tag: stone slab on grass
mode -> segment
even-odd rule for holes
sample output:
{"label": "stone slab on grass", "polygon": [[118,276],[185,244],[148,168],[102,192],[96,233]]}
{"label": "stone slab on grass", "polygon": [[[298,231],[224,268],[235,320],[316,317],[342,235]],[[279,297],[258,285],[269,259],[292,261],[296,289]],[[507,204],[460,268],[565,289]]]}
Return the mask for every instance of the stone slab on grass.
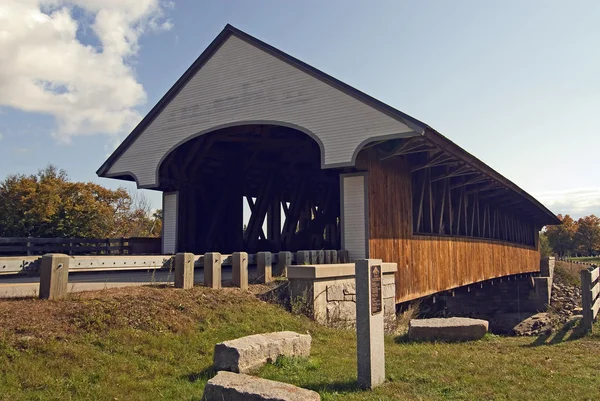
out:
{"label": "stone slab on grass", "polygon": [[214,352],[214,369],[242,373],[247,373],[260,367],[269,362],[274,362],[279,356],[294,357],[308,357],[310,354],[311,340],[311,336],[307,334],[300,334],[288,331],[252,335],[229,341],[216,344]]}
{"label": "stone slab on grass", "polygon": [[410,321],[408,334],[409,340],[424,341],[436,340],[447,341],[460,341],[479,340],[487,333],[489,325],[488,321],[479,319],[454,317],[450,318],[414,319]]}
{"label": "stone slab on grass", "polygon": [[209,401],[303,401],[320,401],[320,395],[313,391],[297,387],[293,385],[259,378],[247,375],[223,371],[219,371],[216,376],[209,380],[205,387],[202,401]]}

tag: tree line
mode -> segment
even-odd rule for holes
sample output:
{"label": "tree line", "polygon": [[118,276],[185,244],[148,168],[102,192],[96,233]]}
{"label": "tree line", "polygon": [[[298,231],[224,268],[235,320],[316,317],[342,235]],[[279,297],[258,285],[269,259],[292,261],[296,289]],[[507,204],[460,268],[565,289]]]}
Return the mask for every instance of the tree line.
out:
{"label": "tree line", "polygon": [[545,245],[550,252],[559,256],[594,256],[600,254],[600,218],[593,215],[580,218],[576,221],[568,215],[557,215],[562,222],[560,225],[548,226],[540,237],[543,254]]}
{"label": "tree line", "polygon": [[91,182],[72,182],[66,172],[53,165],[52,164],[32,175],[15,174],[9,176],[0,183],[0,237],[46,237],[51,238],[72,237],[95,238],[144,237],[160,237],[162,223],[162,211],[152,211],[148,201],[143,195],[130,193],[124,187],[113,190]]}

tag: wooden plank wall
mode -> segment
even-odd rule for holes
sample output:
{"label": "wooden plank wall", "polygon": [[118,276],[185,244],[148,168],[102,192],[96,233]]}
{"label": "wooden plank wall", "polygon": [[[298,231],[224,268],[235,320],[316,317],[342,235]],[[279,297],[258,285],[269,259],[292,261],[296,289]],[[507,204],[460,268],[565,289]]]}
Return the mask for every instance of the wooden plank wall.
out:
{"label": "wooden plank wall", "polygon": [[459,237],[424,235],[413,235],[412,218],[412,196],[410,168],[407,160],[403,158],[392,158],[382,161],[370,156],[365,164],[369,172],[369,257],[398,263],[398,271],[396,275],[396,302],[403,302],[453,288],[489,279],[508,275],[539,271],[540,250],[515,244],[494,240]]}

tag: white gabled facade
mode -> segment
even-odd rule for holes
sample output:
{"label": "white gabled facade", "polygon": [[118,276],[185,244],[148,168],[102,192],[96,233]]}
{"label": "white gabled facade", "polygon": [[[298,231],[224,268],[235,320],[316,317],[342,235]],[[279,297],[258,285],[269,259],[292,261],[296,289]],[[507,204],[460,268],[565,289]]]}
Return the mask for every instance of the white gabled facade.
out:
{"label": "white gabled facade", "polygon": [[382,112],[252,44],[234,35],[230,35],[225,41],[168,104],[115,161],[104,176],[133,175],[140,187],[152,188],[158,186],[157,172],[163,158],[179,145],[197,136],[223,127],[255,123],[269,123],[293,127],[307,133],[321,145],[322,168],[352,165],[357,152],[364,144],[376,138],[404,137],[417,135],[413,130],[400,121]]}

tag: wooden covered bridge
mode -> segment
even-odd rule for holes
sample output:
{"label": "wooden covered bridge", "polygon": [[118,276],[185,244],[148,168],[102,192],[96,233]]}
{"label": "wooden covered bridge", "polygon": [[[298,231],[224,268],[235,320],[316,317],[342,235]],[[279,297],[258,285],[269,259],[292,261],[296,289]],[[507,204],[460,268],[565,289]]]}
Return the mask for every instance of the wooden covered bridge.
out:
{"label": "wooden covered bridge", "polygon": [[[98,176],[135,181],[138,187],[163,191],[163,252],[246,252],[312,249],[347,249],[353,259],[368,257],[398,263],[396,302],[400,302],[487,279],[539,270],[539,231],[542,226],[559,223],[555,215],[527,193],[427,125],[233,27],[227,26],[99,169]],[[244,227],[244,201],[252,214]]]}

